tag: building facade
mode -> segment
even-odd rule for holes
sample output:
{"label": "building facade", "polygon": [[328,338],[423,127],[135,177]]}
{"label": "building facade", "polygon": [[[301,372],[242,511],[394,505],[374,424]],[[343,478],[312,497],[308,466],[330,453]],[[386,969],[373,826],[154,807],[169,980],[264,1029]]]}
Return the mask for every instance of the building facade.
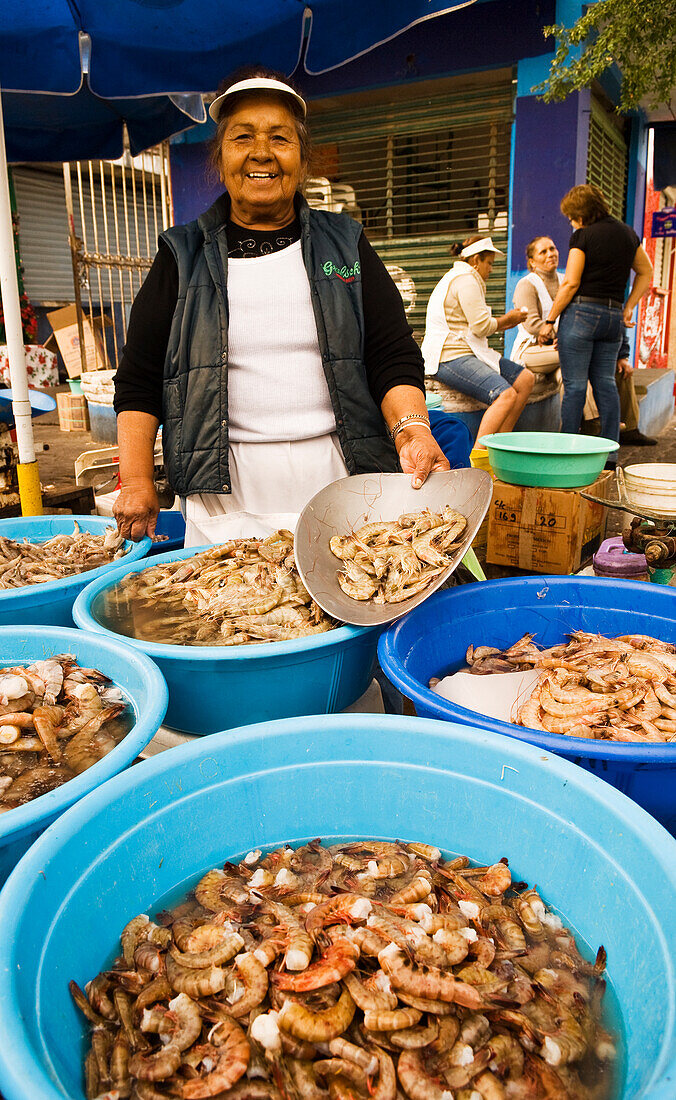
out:
{"label": "building facade", "polygon": [[[604,85],[554,104],[545,104],[533,89],[546,78],[553,54],[553,40],[543,38],[542,27],[555,22],[573,23],[584,7],[575,0],[478,0],[466,7],[422,23],[346,65],[321,75],[296,71],[294,78],[309,101],[313,145],[311,203],[348,211],[363,222],[366,235],[387,264],[402,270],[415,287],[409,318],[419,339],[423,333],[426,302],[434,285],[450,265],[449,245],[477,232],[489,232],[507,255],[496,265],[488,287],[488,302],[499,312],[510,306],[513,287],[526,270],[525,245],[537,234],[553,236],[564,263],[571,229],[559,211],[559,200],[574,183],[595,182],[606,192],[614,213],[643,233],[647,131],[639,117],[622,118],[613,112],[620,86],[611,74]],[[186,221],[200,213],[221,188],[207,173],[205,141],[214,130],[209,123],[180,136],[171,146],[172,180],[176,221]]]}

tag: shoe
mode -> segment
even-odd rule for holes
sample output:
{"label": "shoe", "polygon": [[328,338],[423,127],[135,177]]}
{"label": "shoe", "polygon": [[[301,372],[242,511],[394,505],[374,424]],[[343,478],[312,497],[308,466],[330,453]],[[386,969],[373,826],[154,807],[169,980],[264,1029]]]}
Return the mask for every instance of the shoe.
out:
{"label": "shoe", "polygon": [[620,444],[624,445],[641,446],[655,446],[659,442],[656,438],[645,436],[637,429],[625,430],[620,432],[619,439]]}

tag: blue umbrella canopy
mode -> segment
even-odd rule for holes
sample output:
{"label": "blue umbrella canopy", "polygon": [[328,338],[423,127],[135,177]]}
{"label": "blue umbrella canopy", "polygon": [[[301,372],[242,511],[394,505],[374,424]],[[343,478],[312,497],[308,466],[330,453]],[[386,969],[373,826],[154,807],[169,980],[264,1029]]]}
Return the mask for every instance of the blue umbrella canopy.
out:
{"label": "blue umbrella canopy", "polygon": [[[136,154],[205,119],[206,113],[200,94],[160,94],[128,98],[99,96],[90,88],[91,38],[79,29],[69,6],[60,0],[42,0],[28,5],[16,0],[5,0],[7,20],[0,26],[0,86],[6,134],[6,152],[8,161],[61,161],[87,159],[117,159],[124,152],[124,127],[126,123],[131,153]],[[42,6],[44,19],[40,25],[36,25],[36,13]],[[44,37],[51,39],[49,49]]]}
{"label": "blue umbrella canopy", "polygon": [[99,98],[125,98],[166,93],[213,91],[227,73],[243,64],[262,63],[289,74],[297,67],[308,34],[303,62],[308,72],[319,73],[340,65],[423,20],[449,12],[476,0],[381,0],[313,0],[307,5],[301,0],[87,0],[2,0],[3,18],[0,27],[0,87],[9,91],[37,91],[73,94],[81,87],[78,35],[87,34],[91,42],[90,88]]}
{"label": "blue umbrella canopy", "polygon": [[2,92],[2,101],[6,134],[7,159],[11,162],[56,161],[70,161],[88,159],[118,159],[124,153],[123,123],[126,123],[131,153],[135,155],[177,133],[205,120],[206,115],[201,96],[152,96],[127,99],[106,99],[96,96],[84,83],[78,92],[70,96],[36,93]]}
{"label": "blue umbrella canopy", "polygon": [[380,45],[419,23],[473,4],[476,0],[457,0],[453,2],[438,0],[370,0],[366,3],[355,0],[311,0],[309,5],[310,17],[309,35],[304,60],[304,68],[310,75],[316,75],[336,68]]}
{"label": "blue umbrella canopy", "polygon": [[76,15],[67,0],[44,0],[33,2],[22,0],[3,0],[0,27],[0,88],[19,91],[37,91],[70,94],[77,92],[82,84],[82,75]]}

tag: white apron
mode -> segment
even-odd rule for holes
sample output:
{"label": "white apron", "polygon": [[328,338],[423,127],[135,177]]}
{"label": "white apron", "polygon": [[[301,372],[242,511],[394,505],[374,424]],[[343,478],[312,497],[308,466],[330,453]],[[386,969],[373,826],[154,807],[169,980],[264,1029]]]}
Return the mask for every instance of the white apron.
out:
{"label": "white apron", "polygon": [[[537,346],[537,337],[530,333],[520,324],[517,328],[517,335],[509,359],[523,366],[523,353],[530,347]],[[543,319],[547,317],[552,306],[553,300],[542,278],[535,272],[530,272],[525,278],[535,287],[540,305]],[[558,330],[559,319],[557,317],[553,329]]]}
{"label": "white apron", "polygon": [[[449,287],[458,277],[474,272],[474,267],[458,260],[440,281],[432,292],[427,306],[425,334],[421,348],[425,364],[425,375],[432,376],[437,374],[442,351],[449,333],[449,326],[446,318],[444,306]],[[471,332],[469,326],[465,326],[462,335],[474,355],[492,369],[499,373],[500,365],[500,354],[490,347],[485,337],[478,337]]]}
{"label": "white apron", "polygon": [[335,432],[323,436],[302,440],[264,443],[230,443],[229,462],[232,492],[227,494],[197,494],[181,499],[180,504],[186,523],[185,548],[209,544],[215,544],[235,538],[266,537],[282,527],[294,531],[300,512],[312,497],[329,483],[349,475]]}

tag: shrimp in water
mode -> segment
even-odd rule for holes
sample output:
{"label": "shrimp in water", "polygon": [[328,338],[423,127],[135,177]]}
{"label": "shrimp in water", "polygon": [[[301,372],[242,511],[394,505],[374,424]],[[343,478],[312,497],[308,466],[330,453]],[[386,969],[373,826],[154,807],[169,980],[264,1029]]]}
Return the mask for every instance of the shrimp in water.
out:
{"label": "shrimp in water", "polygon": [[216,1023],[209,1033],[209,1041],[198,1048],[202,1062],[214,1066],[205,1076],[183,1084],[182,1100],[204,1100],[230,1089],[246,1072],[251,1056],[251,1049],[247,1037],[235,1020],[228,1022],[223,1020]]}

